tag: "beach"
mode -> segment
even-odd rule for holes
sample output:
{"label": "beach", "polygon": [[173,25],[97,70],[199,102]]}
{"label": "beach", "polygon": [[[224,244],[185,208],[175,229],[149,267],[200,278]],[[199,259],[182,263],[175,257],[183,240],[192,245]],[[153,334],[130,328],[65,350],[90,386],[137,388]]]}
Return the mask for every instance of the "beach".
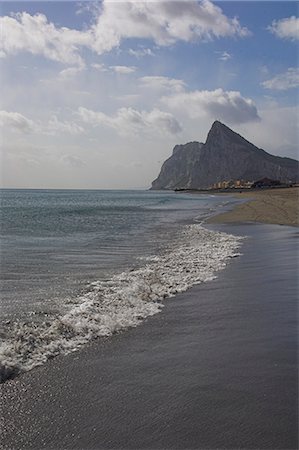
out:
{"label": "beach", "polygon": [[152,318],[141,326],[102,341],[95,342],[78,353],[55,359],[45,365],[8,382],[1,386],[2,404],[2,448],[104,449],[297,449],[297,324],[296,315],[297,279],[297,263],[296,232],[294,228],[263,225],[223,225],[221,229],[249,236],[244,244],[242,256],[231,261],[227,269],[221,272],[216,280],[198,286],[168,301],[162,313]]}
{"label": "beach", "polygon": [[0,115],[0,450],[299,450],[298,304],[299,294],[299,187],[298,118],[298,1],[143,0],[55,1],[1,1],[1,66],[2,104]]}
{"label": "beach", "polygon": [[[246,199],[247,201],[228,212],[212,217],[207,221],[210,223],[225,223],[248,222],[255,222],[286,225],[295,226],[299,226],[299,188],[285,188],[263,189],[252,191],[238,191],[234,196],[239,199]],[[226,195],[232,195],[230,193]]]}
{"label": "beach", "polygon": [[[266,224],[234,223],[206,224],[207,229],[246,237],[241,248],[241,256],[230,259],[225,270],[217,272],[217,278],[194,287],[167,300],[161,313],[147,319],[142,325],[93,342],[75,353],[55,358],[46,364],[1,385],[2,448],[7,449],[168,449],[247,449],[296,450],[298,442],[297,413],[298,391],[297,363],[298,232],[296,227]],[[241,221],[255,221],[258,216],[248,216]]]}

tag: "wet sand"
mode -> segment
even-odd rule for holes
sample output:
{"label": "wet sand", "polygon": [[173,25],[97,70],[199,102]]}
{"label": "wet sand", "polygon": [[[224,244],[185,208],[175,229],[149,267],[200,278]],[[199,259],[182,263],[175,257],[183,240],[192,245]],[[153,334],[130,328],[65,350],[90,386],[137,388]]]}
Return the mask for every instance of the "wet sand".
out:
{"label": "wet sand", "polygon": [[[245,199],[248,201],[237,206],[231,211],[212,217],[208,221],[208,223],[220,223],[255,222],[274,224],[281,224],[295,226],[299,226],[299,188],[292,188],[276,189],[277,188],[249,192],[245,191],[241,193],[232,194],[239,199]],[[231,193],[222,195],[232,195]]]}
{"label": "wet sand", "polygon": [[46,365],[7,382],[1,386],[2,447],[8,449],[164,449],[297,449],[297,404],[298,400],[297,357],[298,233],[296,228],[271,225],[209,225],[209,227],[248,236],[242,248],[243,256],[231,260],[227,268],[219,274],[216,280],[202,284],[165,302],[164,310],[140,326],[108,339],[95,342],[79,352],[52,360]]}

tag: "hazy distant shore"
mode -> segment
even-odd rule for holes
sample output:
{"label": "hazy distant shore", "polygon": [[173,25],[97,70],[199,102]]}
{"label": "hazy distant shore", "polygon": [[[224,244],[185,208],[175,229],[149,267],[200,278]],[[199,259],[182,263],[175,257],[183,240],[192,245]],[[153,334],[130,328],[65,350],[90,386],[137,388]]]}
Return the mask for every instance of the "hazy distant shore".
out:
{"label": "hazy distant shore", "polygon": [[[280,189],[277,188],[253,191],[233,193],[234,196],[241,199],[248,199],[248,201],[237,205],[232,210],[212,217],[207,220],[207,223],[230,223],[253,222],[294,226],[299,226],[299,188],[286,188]],[[227,194],[223,193],[223,195],[232,195],[231,192]]]}

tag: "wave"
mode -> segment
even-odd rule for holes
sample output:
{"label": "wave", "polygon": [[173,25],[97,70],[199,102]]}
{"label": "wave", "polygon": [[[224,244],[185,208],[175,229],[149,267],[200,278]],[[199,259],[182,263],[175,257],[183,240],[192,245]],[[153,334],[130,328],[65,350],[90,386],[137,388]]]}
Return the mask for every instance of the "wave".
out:
{"label": "wave", "polygon": [[0,348],[0,382],[43,364],[49,359],[61,354],[66,354],[75,351],[88,342],[99,337],[108,336],[130,327],[138,326],[143,320],[160,312],[163,306],[162,301],[197,284],[214,279],[217,272],[225,267],[228,259],[240,255],[237,251],[243,238],[221,232],[210,231],[197,224],[184,227],[179,239],[162,254],[144,258],[142,267],[117,274],[107,281],[96,281],[90,284],[88,292],[73,300],[73,304],[66,313],[41,323],[27,322],[17,322],[7,325]]}

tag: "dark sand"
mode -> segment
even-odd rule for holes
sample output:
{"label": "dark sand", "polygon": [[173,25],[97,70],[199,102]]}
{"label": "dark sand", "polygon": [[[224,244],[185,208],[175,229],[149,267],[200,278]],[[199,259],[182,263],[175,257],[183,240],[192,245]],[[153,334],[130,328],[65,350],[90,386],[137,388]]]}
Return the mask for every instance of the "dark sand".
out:
{"label": "dark sand", "polygon": [[221,272],[216,280],[198,286],[167,301],[163,312],[138,327],[106,340],[95,342],[78,353],[54,359],[47,364],[2,385],[2,444],[4,448],[15,449],[27,448],[80,449],[297,449],[297,307],[298,233],[296,228],[267,225],[223,225],[216,228],[250,236],[243,246],[243,256],[231,260],[227,269]]}

